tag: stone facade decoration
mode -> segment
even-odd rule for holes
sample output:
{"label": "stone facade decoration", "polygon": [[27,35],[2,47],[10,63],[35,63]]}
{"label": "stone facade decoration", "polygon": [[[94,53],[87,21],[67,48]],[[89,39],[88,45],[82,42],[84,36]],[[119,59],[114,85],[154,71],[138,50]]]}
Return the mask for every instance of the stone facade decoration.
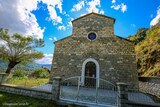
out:
{"label": "stone facade decoration", "polygon": [[[73,27],[72,35],[60,40],[55,42],[55,44],[54,55],[52,64],[50,82],[52,82],[53,81],[53,77],[59,76],[63,78],[68,78],[74,76],[80,76],[82,77],[81,81],[83,85],[85,81],[84,76],[88,76],[97,78],[101,78],[111,82],[114,84],[118,82],[124,82],[128,84],[130,88],[138,88],[138,78],[136,60],[136,56],[134,50],[134,43],[126,39],[114,35],[114,27],[115,19],[110,17],[95,13],[90,13],[86,15],[72,21]],[[95,67],[93,67],[87,63],[92,62],[94,63],[90,63]],[[87,35],[91,33],[93,33],[90,37]],[[85,66],[88,64],[88,68]],[[96,37],[93,36],[96,35]]]}

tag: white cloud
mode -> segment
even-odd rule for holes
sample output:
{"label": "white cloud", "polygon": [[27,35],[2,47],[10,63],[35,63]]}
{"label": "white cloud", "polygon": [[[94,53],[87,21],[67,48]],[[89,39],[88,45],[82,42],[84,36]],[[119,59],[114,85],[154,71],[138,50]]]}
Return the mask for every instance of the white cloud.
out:
{"label": "white cloud", "polygon": [[[9,29],[10,33],[14,33],[16,32],[25,35],[31,35],[35,37],[36,38],[43,38],[43,34],[45,30],[45,28],[41,28],[39,25],[35,16],[32,12],[38,9],[38,3],[41,2],[47,5],[47,9],[49,13],[49,17],[45,19],[49,21],[51,21],[55,25],[59,23],[62,23],[62,19],[59,15],[58,17],[57,11],[59,10],[59,13],[62,14],[63,14],[62,9],[62,4],[63,0],[11,0],[13,1],[7,0],[1,0],[0,3],[0,27]],[[64,30],[65,28],[63,27],[62,29]]]}
{"label": "white cloud", "polygon": [[68,26],[72,26],[72,22],[70,20],[68,23]]}
{"label": "white cloud", "polygon": [[118,10],[122,7],[119,5],[113,5],[110,7],[116,10]]}
{"label": "white cloud", "polygon": [[123,4],[125,3],[117,4],[116,5],[116,0],[112,0],[112,4],[111,8],[113,8],[115,10],[121,10],[123,13],[127,11],[127,5]]}
{"label": "white cloud", "polygon": [[57,41],[57,38],[55,37],[52,39],[55,41]]}
{"label": "white cloud", "polygon": [[37,22],[37,20],[35,16],[32,12],[32,11],[37,9],[38,8],[37,5],[40,1],[41,0],[31,0],[33,1],[25,0],[1,0],[0,3],[0,26],[1,28],[5,28],[9,29],[10,33],[14,33],[16,32],[25,35],[31,35],[35,37],[36,38],[43,38],[43,33],[45,29],[44,28],[42,29]]}
{"label": "white cloud", "polygon": [[52,64],[52,62],[53,54],[44,54],[44,57],[41,59],[35,61],[36,63],[41,64]]}
{"label": "white cloud", "polygon": [[[100,0],[92,0],[88,1],[86,0],[82,0],[80,1],[76,4],[75,4],[71,10],[71,12],[76,11],[80,11],[83,7],[87,7],[86,8],[85,10],[89,13],[93,12],[97,13],[104,14],[104,11],[103,10],[99,11],[100,7],[101,7],[101,3]],[[85,14],[82,14],[79,16],[83,16]]]}
{"label": "white cloud", "polygon": [[84,5],[84,1],[80,1],[76,4],[75,4],[71,10],[73,12],[74,11],[78,11],[82,9]]}
{"label": "white cloud", "polygon": [[6,43],[6,42],[0,39],[0,45],[5,45]]}
{"label": "white cloud", "polygon": [[39,0],[41,1],[48,6],[47,7],[47,8],[49,12],[50,18],[49,16],[50,21],[51,19],[54,25],[55,25],[59,23],[62,23],[62,18],[61,17],[57,15],[57,13],[56,9],[58,9],[59,10],[61,14],[63,14],[62,11],[62,4],[63,0]]}
{"label": "white cloud", "polygon": [[157,14],[155,18],[151,20],[153,21],[150,22],[150,26],[153,26],[157,24],[160,20],[160,5],[157,10]]}
{"label": "white cloud", "polygon": [[65,32],[66,28],[63,24],[62,26],[60,26],[59,25],[58,30],[64,30]]}
{"label": "white cloud", "polygon": [[126,6],[123,2],[121,5],[121,10],[124,14],[125,11],[127,11],[127,4]]}
{"label": "white cloud", "polygon": [[112,0],[112,3],[116,3],[116,0]]}
{"label": "white cloud", "polygon": [[57,41],[57,38],[55,37],[51,38],[48,39],[50,40],[53,41],[51,40]]}
{"label": "white cloud", "polygon": [[131,24],[131,27],[135,28],[137,26],[135,24]]}
{"label": "white cloud", "polygon": [[89,7],[85,9],[90,13],[90,12],[94,12],[98,13],[99,12],[99,8],[96,8],[102,6],[100,4],[100,0],[92,0],[89,2],[87,2],[87,4]]}
{"label": "white cloud", "polygon": [[101,9],[100,14],[104,14],[104,11],[102,10]]}
{"label": "white cloud", "polygon": [[67,26],[70,27],[72,27],[72,21],[75,20],[71,17],[70,16],[70,21],[69,21]]}
{"label": "white cloud", "polygon": [[48,39],[52,41],[54,39],[50,38]]}
{"label": "white cloud", "polygon": [[83,16],[87,14],[82,14],[79,16]]}

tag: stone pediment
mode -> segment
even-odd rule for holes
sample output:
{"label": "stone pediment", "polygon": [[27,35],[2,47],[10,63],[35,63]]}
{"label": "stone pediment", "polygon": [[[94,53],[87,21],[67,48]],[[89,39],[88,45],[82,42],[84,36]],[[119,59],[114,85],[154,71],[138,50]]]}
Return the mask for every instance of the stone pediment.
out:
{"label": "stone pediment", "polygon": [[105,15],[92,12],[92,13],[87,14],[82,16],[78,18],[73,20],[72,23],[77,21],[78,20],[79,20],[86,17],[93,15],[100,17],[101,17],[113,20],[115,23],[116,19],[108,16],[105,16]]}

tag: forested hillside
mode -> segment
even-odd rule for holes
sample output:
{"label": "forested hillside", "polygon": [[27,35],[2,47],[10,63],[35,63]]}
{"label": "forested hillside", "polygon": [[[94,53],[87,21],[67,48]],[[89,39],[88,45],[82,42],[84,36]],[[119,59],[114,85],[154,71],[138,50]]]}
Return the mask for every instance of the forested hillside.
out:
{"label": "forested hillside", "polygon": [[139,29],[135,35],[129,37],[128,39],[135,42],[135,49],[137,57],[137,62],[139,75],[142,76],[159,76],[160,78],[160,20],[159,23],[156,25],[151,27],[150,29],[144,28]]}
{"label": "forested hillside", "polygon": [[[42,68],[42,67],[46,68],[51,69],[51,64],[40,64],[33,62],[32,63],[24,64],[20,64],[16,66],[15,67],[13,70],[17,70],[30,71],[31,72],[38,68]],[[6,70],[8,63],[6,62],[2,62],[4,61],[0,60],[0,72],[4,72]]]}

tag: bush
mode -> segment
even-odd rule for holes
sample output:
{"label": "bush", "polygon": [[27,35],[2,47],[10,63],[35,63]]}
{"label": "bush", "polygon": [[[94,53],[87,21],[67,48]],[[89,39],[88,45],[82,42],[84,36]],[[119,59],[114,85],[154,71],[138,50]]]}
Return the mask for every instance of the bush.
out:
{"label": "bush", "polygon": [[27,73],[23,71],[19,70],[17,70],[14,72],[14,76],[21,77],[26,77],[27,75]]}
{"label": "bush", "polygon": [[49,71],[46,71],[46,70],[42,68],[39,68],[35,70],[32,75],[35,77],[40,78],[47,78],[51,75],[47,72]]}

